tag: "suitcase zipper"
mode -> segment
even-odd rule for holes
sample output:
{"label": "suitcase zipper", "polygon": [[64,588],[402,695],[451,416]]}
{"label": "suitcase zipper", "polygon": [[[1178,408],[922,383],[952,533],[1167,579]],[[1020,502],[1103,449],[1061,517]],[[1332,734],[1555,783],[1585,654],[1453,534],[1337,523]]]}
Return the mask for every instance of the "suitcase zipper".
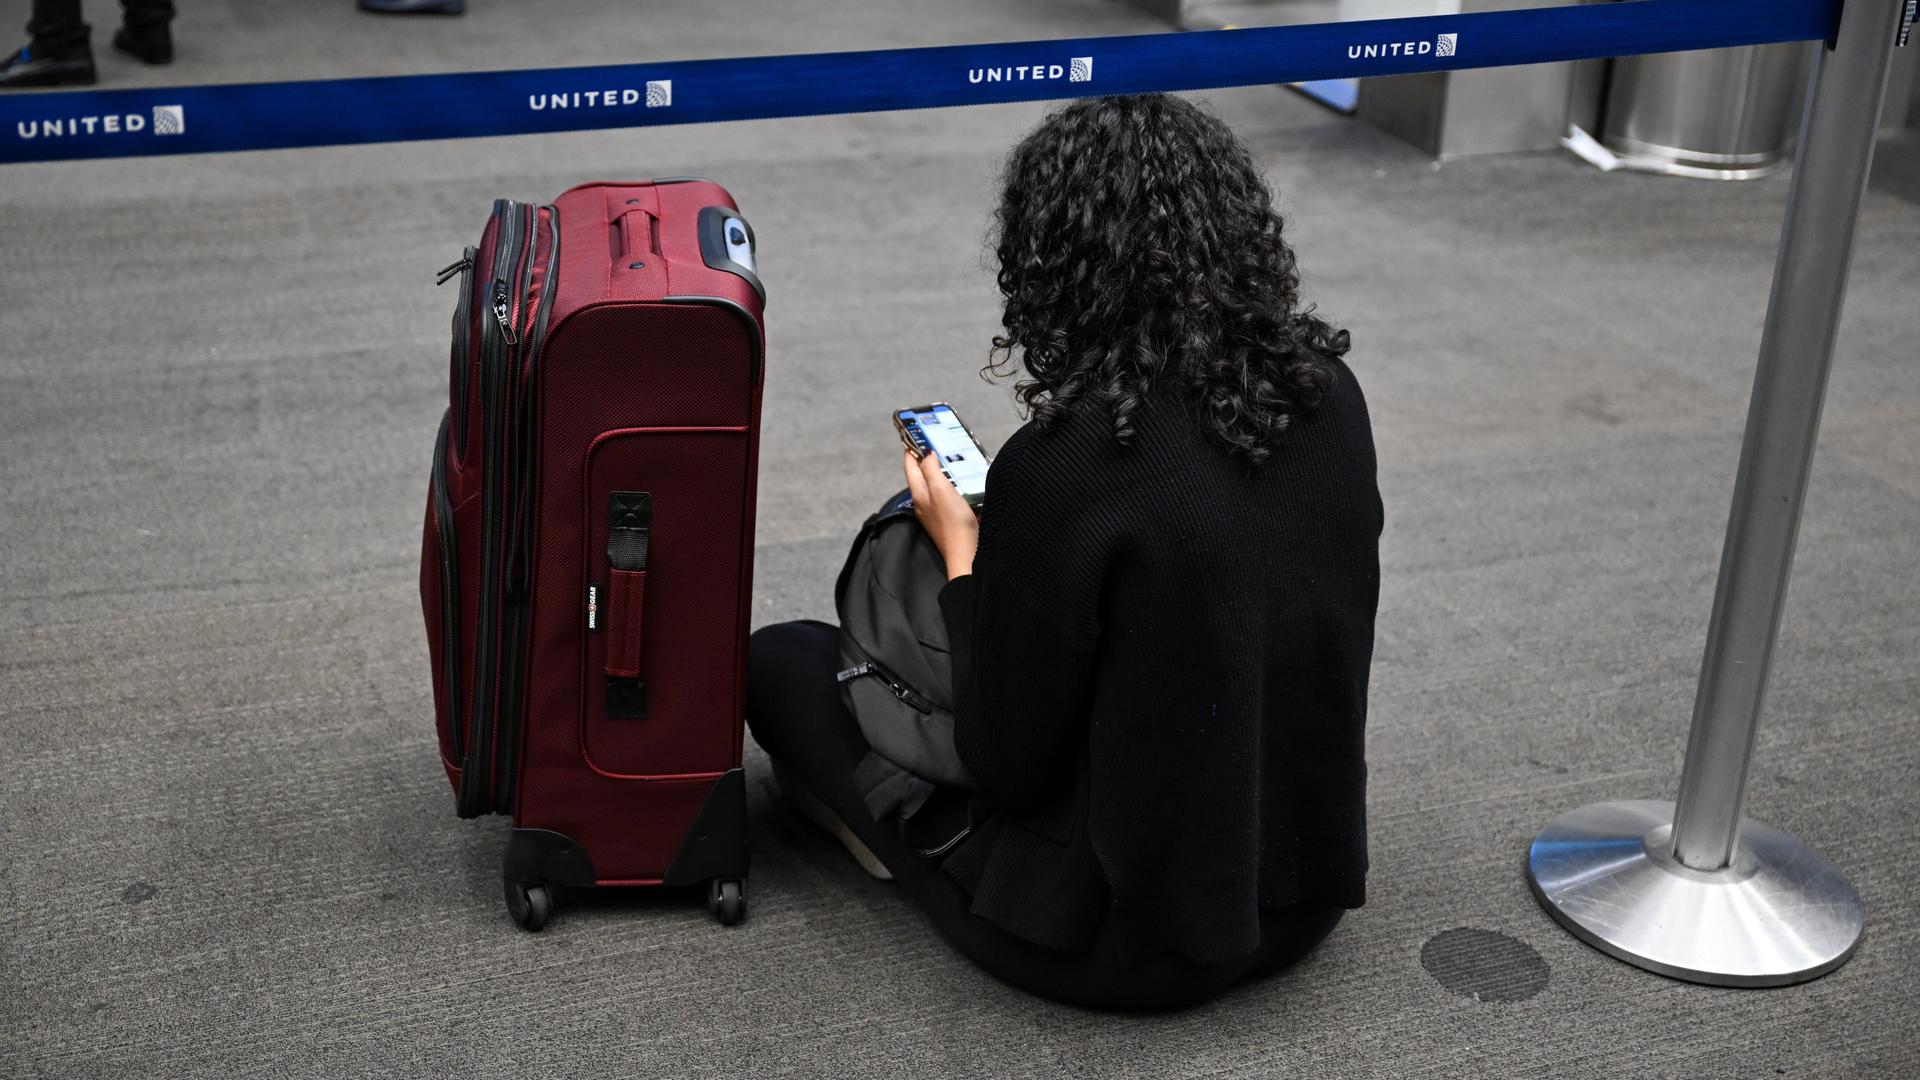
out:
{"label": "suitcase zipper", "polygon": [[441,269],[436,276],[436,286],[443,286],[454,277],[471,270],[476,252],[473,247],[468,247],[463,258]]}
{"label": "suitcase zipper", "polygon": [[494,320],[482,320],[482,398],[483,402],[481,579],[476,617],[475,665],[471,738],[463,766],[457,802],[458,816],[473,817],[498,808],[496,715],[503,705],[500,623],[506,601],[500,585],[503,501],[510,496],[503,473],[506,371],[511,349],[503,333],[511,319],[500,319],[497,304],[506,279],[515,276],[520,250],[518,203],[497,199],[493,213],[497,223],[489,299],[494,306]]}
{"label": "suitcase zipper", "polygon": [[511,307],[511,297],[507,283],[497,277],[493,283],[492,313],[506,344],[510,346],[517,346],[519,341],[514,328]]}
{"label": "suitcase zipper", "polygon": [[462,258],[439,271],[435,283],[442,286],[458,275],[461,279],[461,290],[453,320],[453,348],[452,365],[453,407],[452,442],[458,449],[461,460],[465,461],[467,444],[466,431],[470,407],[469,388],[472,363],[471,349],[473,285],[472,277],[478,249],[469,245],[464,250]]}
{"label": "suitcase zipper", "polygon": [[535,239],[525,220],[535,213],[525,204],[509,200],[509,214],[515,228],[505,271],[494,279],[491,307],[501,348],[497,373],[500,444],[496,471],[489,476],[502,495],[496,520],[497,545],[488,555],[500,576],[500,624],[496,631],[497,692],[494,705],[491,781],[493,810],[501,814],[511,809],[522,678],[520,648],[525,599],[512,577],[508,554],[518,499],[515,464],[521,441],[514,420],[521,339],[516,325],[535,248]]}
{"label": "suitcase zipper", "polygon": [[527,531],[534,491],[535,421],[533,372],[544,336],[557,282],[560,235],[556,210],[549,207],[550,246],[540,296],[527,297],[538,254],[539,207],[529,205],[526,256],[515,294],[536,305],[524,320],[514,319],[509,322],[526,321],[528,329],[516,358],[507,377],[518,389],[519,420],[513,439],[515,488],[510,499],[511,513],[505,558],[507,594],[502,648],[502,691],[499,716],[499,750],[497,767],[501,793],[497,801],[502,812],[511,810],[524,709],[525,656],[530,620],[530,599],[527,588],[530,547]]}
{"label": "suitcase zipper", "polygon": [[[519,503],[509,554],[510,583],[524,589],[529,570],[530,548],[528,521],[535,494],[534,456],[537,447],[536,368],[546,333],[557,283],[561,238],[556,207],[548,206],[550,242],[547,270],[528,331],[520,380],[521,400],[518,447]],[[530,253],[528,273],[532,271],[532,258]],[[539,213],[535,210],[536,227]]]}

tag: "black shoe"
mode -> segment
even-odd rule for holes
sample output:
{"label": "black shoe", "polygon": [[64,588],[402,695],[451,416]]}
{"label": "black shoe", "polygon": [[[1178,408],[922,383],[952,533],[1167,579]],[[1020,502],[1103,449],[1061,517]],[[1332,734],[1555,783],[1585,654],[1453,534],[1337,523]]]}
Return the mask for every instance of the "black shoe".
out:
{"label": "black shoe", "polygon": [[90,85],[97,82],[97,74],[91,53],[77,58],[54,58],[35,55],[31,45],[17,50],[0,63],[0,89],[8,89],[70,85]]}
{"label": "black shoe", "polygon": [[124,26],[117,30],[112,40],[113,47],[136,58],[149,65],[167,65],[173,60],[173,45],[169,27],[163,23],[139,28]]}
{"label": "black shoe", "polygon": [[397,14],[424,14],[459,15],[465,12],[465,0],[357,0],[360,10],[374,13]]}

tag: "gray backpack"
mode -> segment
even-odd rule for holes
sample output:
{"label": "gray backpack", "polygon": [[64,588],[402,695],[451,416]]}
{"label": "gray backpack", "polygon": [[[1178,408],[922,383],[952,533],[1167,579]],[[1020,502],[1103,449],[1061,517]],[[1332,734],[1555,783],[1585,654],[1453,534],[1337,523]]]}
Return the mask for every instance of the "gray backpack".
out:
{"label": "gray backpack", "polygon": [[[873,750],[856,769],[855,780],[877,822],[897,818],[904,830],[917,815],[934,830],[916,829],[915,846],[929,857],[947,849],[967,833],[963,823],[954,835],[952,803],[962,804],[975,786],[955,748],[951,656],[945,622],[936,597],[947,580],[941,556],[914,516],[909,492],[902,490],[865,522],[855,539],[835,586],[843,666],[837,675],[845,701]],[[931,799],[949,804],[942,813],[924,813]]]}

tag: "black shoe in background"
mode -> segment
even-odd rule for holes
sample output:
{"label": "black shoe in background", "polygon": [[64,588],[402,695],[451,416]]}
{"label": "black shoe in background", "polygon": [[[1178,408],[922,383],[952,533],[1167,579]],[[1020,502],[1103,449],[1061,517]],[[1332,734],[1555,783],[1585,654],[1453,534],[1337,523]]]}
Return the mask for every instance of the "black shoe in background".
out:
{"label": "black shoe in background", "polygon": [[96,68],[90,52],[76,58],[41,57],[30,45],[17,50],[0,62],[0,90],[9,89],[71,85],[90,85],[97,82]]}
{"label": "black shoe in background", "polygon": [[136,58],[149,65],[167,65],[173,60],[173,46],[169,26],[162,24],[139,27],[124,26],[117,30],[112,40],[113,47]]}
{"label": "black shoe in background", "polygon": [[360,10],[374,13],[395,14],[422,14],[459,15],[465,12],[465,0],[357,0]]}

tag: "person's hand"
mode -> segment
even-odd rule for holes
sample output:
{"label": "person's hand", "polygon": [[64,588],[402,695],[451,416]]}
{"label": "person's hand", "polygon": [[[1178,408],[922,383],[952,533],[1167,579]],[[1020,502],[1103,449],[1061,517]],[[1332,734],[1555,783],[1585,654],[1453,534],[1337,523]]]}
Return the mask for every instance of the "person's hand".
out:
{"label": "person's hand", "polygon": [[917,459],[911,451],[903,451],[903,465],[916,516],[941,553],[945,563],[949,580],[970,574],[978,542],[979,522],[974,510],[942,471],[936,457],[930,453]]}

